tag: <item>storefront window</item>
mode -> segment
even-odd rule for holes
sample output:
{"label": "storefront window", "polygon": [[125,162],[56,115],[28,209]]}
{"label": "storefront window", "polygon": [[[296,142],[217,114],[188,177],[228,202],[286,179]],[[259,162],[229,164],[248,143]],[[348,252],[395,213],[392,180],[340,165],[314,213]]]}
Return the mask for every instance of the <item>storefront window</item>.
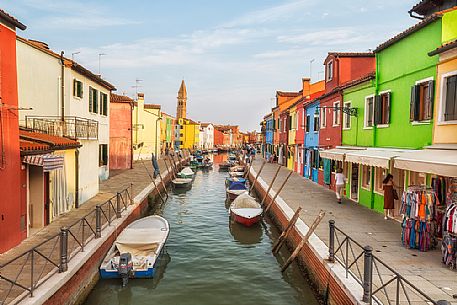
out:
{"label": "storefront window", "polygon": [[369,190],[370,189],[371,181],[371,166],[362,165],[362,188]]}
{"label": "storefront window", "polygon": [[426,185],[426,174],[424,173],[420,173],[411,171],[410,174],[409,184],[412,185]]}
{"label": "storefront window", "polygon": [[387,170],[379,167],[376,167],[375,170],[375,187],[374,189],[376,193],[383,194],[383,190],[382,183],[384,178],[387,174]]}

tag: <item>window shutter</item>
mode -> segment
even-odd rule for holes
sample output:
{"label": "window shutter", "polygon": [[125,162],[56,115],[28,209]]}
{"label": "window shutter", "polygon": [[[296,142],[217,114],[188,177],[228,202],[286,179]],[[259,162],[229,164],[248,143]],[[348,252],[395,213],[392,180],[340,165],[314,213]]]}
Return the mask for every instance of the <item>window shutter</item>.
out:
{"label": "window shutter", "polygon": [[375,97],[374,104],[374,125],[376,125],[381,124],[382,112],[382,100],[380,95],[376,95]]}
{"label": "window shutter", "polygon": [[456,111],[457,103],[457,75],[455,75],[447,78],[446,83],[446,98],[444,116],[444,120],[447,121],[453,120],[457,119]]}
{"label": "window shutter", "polygon": [[434,90],[435,82],[436,81],[432,80],[428,82],[428,96],[429,100],[427,104],[428,106],[426,119],[430,120],[431,119],[433,118],[434,99]]}
{"label": "window shutter", "polygon": [[83,86],[82,82],[78,82],[78,96],[81,98],[83,98]]}
{"label": "window shutter", "polygon": [[390,122],[390,116],[391,100],[391,92],[387,92],[387,97],[386,108],[387,106],[386,113],[386,121],[383,123],[389,124]]}
{"label": "window shutter", "polygon": [[93,96],[93,92],[92,88],[89,88],[89,112],[93,112],[93,101],[94,97]]}
{"label": "window shutter", "polygon": [[77,83],[75,78],[73,81],[73,96],[77,96],[77,91],[78,93],[77,88]]}
{"label": "window shutter", "polygon": [[413,86],[411,87],[410,104],[410,122],[414,121],[415,119],[415,114],[416,96],[416,90],[417,86]]}

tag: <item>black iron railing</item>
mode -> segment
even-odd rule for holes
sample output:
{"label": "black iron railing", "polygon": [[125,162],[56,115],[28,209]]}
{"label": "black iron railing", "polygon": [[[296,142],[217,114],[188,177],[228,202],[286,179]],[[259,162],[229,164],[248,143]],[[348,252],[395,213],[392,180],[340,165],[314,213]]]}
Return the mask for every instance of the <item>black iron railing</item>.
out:
{"label": "black iron railing", "polygon": [[102,204],[97,206],[87,214],[69,226],[60,228],[60,232],[47,239],[31,249],[17,256],[13,259],[0,265],[0,305],[18,304],[28,296],[33,297],[34,291],[56,273],[67,271],[69,262],[80,252],[84,252],[86,245],[93,239],[100,238],[104,229],[111,224],[113,220],[122,216],[122,212],[128,208],[133,202],[132,184]]}
{"label": "black iron railing", "polygon": [[52,116],[25,116],[25,127],[30,130],[57,136],[61,136],[76,139],[88,139],[86,140],[98,139],[98,121],[77,117],[64,117],[64,121],[60,117]]}

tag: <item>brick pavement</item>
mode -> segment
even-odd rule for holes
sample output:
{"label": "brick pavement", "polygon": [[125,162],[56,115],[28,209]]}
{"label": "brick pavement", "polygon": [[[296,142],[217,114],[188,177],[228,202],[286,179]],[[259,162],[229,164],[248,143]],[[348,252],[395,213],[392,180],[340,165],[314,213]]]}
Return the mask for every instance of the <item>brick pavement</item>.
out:
{"label": "brick pavement", "polygon": [[[441,254],[440,249],[424,252],[404,248],[401,244],[401,228],[400,223],[394,220],[384,220],[383,215],[371,210],[348,199],[344,199],[341,205],[337,204],[334,192],[307,179],[294,172],[280,194],[281,198],[294,210],[302,206],[300,217],[309,227],[321,209],[326,211],[326,216],[314,233],[328,246],[329,232],[328,220],[334,219],[337,227],[357,241],[363,246],[370,245],[374,249],[373,253],[379,258],[419,288],[434,300],[445,299],[449,301],[456,301],[452,296],[457,294],[457,272],[444,267],[441,263]],[[278,165],[267,163],[260,176],[266,183],[270,184]],[[283,166],[273,186],[273,190],[277,191],[289,171]],[[256,172],[260,169],[262,159],[258,158],[253,162]]]}

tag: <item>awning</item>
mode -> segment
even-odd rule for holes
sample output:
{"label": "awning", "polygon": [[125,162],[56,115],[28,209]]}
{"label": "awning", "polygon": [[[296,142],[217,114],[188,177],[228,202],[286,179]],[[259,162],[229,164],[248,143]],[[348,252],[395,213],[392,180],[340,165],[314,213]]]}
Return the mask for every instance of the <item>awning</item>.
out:
{"label": "awning", "polygon": [[366,149],[368,150],[355,151],[347,153],[345,159],[348,162],[357,163],[365,165],[385,168],[389,168],[390,162],[393,158],[401,155],[406,151],[394,150],[387,150]]}
{"label": "awning", "polygon": [[336,148],[333,149],[323,150],[319,152],[320,156],[320,157],[328,159],[340,161],[344,161],[345,157],[345,154],[350,153],[355,151],[359,151],[359,150]]}
{"label": "awning", "polygon": [[63,167],[64,161],[64,157],[62,156],[50,154],[46,154],[44,155],[34,155],[24,156],[23,161],[25,163],[37,166],[43,167],[43,172],[47,172],[58,169]]}
{"label": "awning", "polygon": [[401,156],[395,158],[394,163],[394,167],[401,169],[433,174],[449,177],[457,177],[457,150],[444,150],[426,149],[402,154]]}

